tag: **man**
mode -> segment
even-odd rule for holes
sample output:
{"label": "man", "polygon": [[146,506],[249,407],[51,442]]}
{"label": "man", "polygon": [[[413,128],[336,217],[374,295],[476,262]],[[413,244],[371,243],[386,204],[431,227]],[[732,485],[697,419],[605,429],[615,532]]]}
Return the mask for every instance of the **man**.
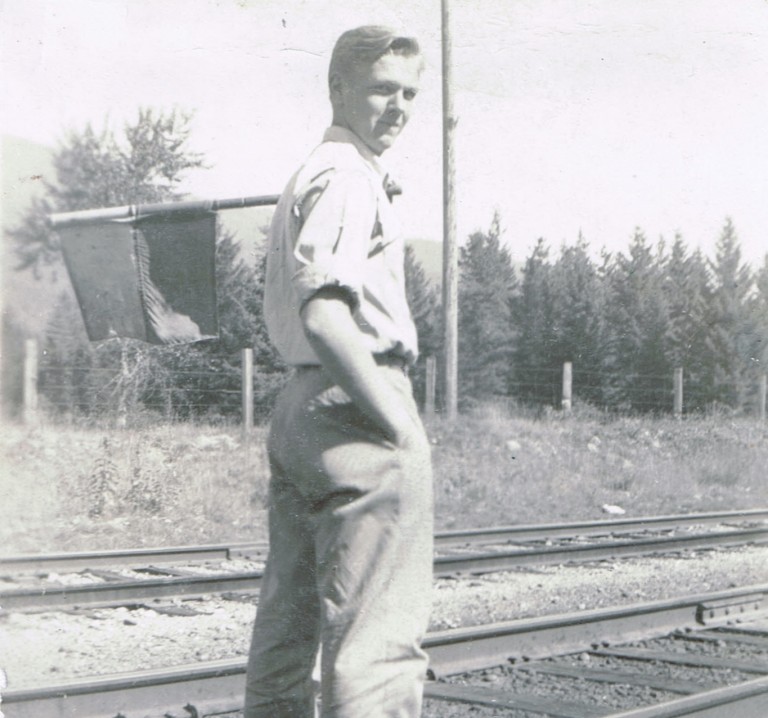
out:
{"label": "man", "polygon": [[416,331],[405,298],[402,239],[387,190],[389,181],[378,157],[394,144],[409,118],[424,64],[416,41],[375,25],[344,32],[335,45],[328,74],[333,121],[322,142],[290,181],[276,209],[269,236],[264,315],[272,342],[295,371],[277,402],[267,443],[271,470],[269,509],[270,553],[260,595],[249,660],[245,718],[309,718],[316,711],[312,670],[320,648],[322,718],[414,718],[419,715],[427,659],[419,644],[427,628],[432,569],[432,496],[429,448],[405,372],[417,355]]}

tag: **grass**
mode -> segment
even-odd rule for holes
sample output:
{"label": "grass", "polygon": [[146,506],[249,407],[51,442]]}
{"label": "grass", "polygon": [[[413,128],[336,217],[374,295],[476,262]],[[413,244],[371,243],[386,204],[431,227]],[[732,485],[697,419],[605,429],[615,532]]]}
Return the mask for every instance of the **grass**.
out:
{"label": "grass", "polygon": [[754,421],[723,421],[712,419],[673,420],[578,418],[555,414],[536,420],[479,411],[453,426],[432,426],[435,455],[438,524],[445,528],[597,518],[605,515],[604,505],[620,506],[629,516],[757,507],[767,504],[768,426]]}
{"label": "grass", "polygon": [[[768,506],[768,423],[719,417],[676,420],[670,419],[610,418],[589,413],[567,417],[555,412],[532,418],[491,407],[479,407],[452,424],[435,417],[426,423],[434,452],[437,529],[443,529],[598,518],[606,515],[604,505],[620,506],[630,516]],[[259,540],[266,539],[265,501],[268,473],[264,448],[265,428],[257,428],[246,443],[237,427],[174,425],[105,430],[45,425],[32,428],[7,424],[0,433],[3,462],[0,474],[0,551],[5,554]]]}

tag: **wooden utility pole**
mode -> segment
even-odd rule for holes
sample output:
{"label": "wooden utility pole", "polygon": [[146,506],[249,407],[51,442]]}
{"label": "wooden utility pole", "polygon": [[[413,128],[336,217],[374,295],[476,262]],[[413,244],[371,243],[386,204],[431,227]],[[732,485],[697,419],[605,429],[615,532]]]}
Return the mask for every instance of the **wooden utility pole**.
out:
{"label": "wooden utility pole", "polygon": [[455,172],[454,133],[457,122],[454,112],[452,91],[451,60],[452,47],[451,40],[449,0],[441,0],[442,42],[442,93],[443,115],[443,218],[444,230],[443,253],[443,287],[444,367],[445,377],[444,408],[448,420],[453,420],[457,417],[458,337],[458,254],[456,234]]}

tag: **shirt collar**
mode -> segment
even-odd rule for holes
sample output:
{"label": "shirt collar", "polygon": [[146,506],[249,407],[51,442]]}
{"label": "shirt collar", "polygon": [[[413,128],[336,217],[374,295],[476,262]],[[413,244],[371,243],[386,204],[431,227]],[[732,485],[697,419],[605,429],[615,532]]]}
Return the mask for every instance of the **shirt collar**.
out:
{"label": "shirt collar", "polygon": [[337,125],[333,125],[325,131],[323,142],[343,142],[351,144],[357,149],[360,154],[372,167],[376,173],[380,175],[383,181],[387,179],[388,175],[387,169],[383,165],[379,158],[355,133],[348,129]]}

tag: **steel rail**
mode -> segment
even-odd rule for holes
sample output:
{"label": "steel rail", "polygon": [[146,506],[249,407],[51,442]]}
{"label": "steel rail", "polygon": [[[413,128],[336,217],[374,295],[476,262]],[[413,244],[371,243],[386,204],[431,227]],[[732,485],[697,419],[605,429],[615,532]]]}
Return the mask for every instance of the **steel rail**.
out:
{"label": "steel rail", "polygon": [[545,524],[538,524],[440,532],[435,535],[435,542],[437,546],[458,544],[465,541],[476,543],[509,542],[517,541],[521,542],[566,537],[577,535],[590,536],[606,535],[617,532],[643,531],[669,529],[689,525],[726,523],[730,521],[768,521],[768,508],[761,509],[655,516]]}
{"label": "steel rail", "polygon": [[[615,519],[557,524],[538,524],[437,532],[434,537],[436,547],[498,543],[521,543],[568,537],[613,535],[638,531],[663,530],[686,526],[719,524],[737,521],[768,521],[768,509],[751,510]],[[105,566],[135,565],[139,562],[167,563],[222,560],[262,553],[266,550],[266,544],[242,543],[119,550],[96,552],[78,552],[0,557],[0,573],[40,571],[54,572],[80,570]]]}
{"label": "steel rail", "polygon": [[[73,682],[42,690],[13,691],[5,694],[6,718],[100,718],[116,715],[164,716],[183,709],[185,705],[193,706],[199,714],[234,712],[243,708],[244,661],[219,661],[219,665],[179,667],[174,678],[168,670],[161,680],[155,681],[152,676],[96,679],[86,684]],[[768,678],[762,678],[723,688],[709,690],[653,706],[609,714],[602,710],[561,702],[544,701],[540,698],[506,694],[486,688],[429,683],[425,687],[424,696],[429,699],[522,710],[547,708],[549,714],[572,718],[578,710],[582,716],[592,715],[610,718],[722,718],[724,710],[740,718],[764,718],[768,713]],[[559,705],[563,712],[556,712]]]}
{"label": "steel rail", "polygon": [[512,710],[520,710],[544,715],[550,718],[603,718],[607,715],[604,709],[567,701],[548,698],[533,694],[514,693],[485,686],[452,684],[448,683],[430,683],[425,686],[424,697],[436,700],[473,705],[479,705]]}
{"label": "steel rail", "polygon": [[136,581],[109,581],[104,583],[67,586],[51,586],[17,589],[0,592],[0,610],[4,612],[28,610],[53,610],[72,607],[123,605],[133,603],[144,603],[153,599],[170,598],[196,598],[211,594],[231,592],[253,593],[259,590],[263,571],[226,574],[144,579]]}
{"label": "steel rail", "polygon": [[112,567],[119,566],[136,565],[142,562],[155,563],[175,563],[226,560],[231,557],[232,547],[228,545],[205,545],[201,546],[187,546],[91,552],[79,552],[12,556],[0,558],[0,572],[52,572],[75,571],[106,566]]}
{"label": "steel rail", "polygon": [[82,680],[73,680],[46,687],[4,691],[2,706],[7,718],[101,718],[122,714],[126,716],[145,716],[184,715],[183,705],[193,704],[200,714],[235,711],[242,708],[246,663],[244,659],[225,659],[211,662],[178,666],[168,669],[124,673]]}
{"label": "steel rail", "polygon": [[605,542],[594,544],[547,547],[515,551],[491,552],[480,555],[454,556],[444,556],[435,558],[435,568],[437,575],[466,572],[477,573],[503,570],[515,566],[534,564],[556,564],[574,561],[603,560],[625,556],[647,555],[654,553],[707,548],[730,547],[747,543],[763,543],[768,541],[768,527],[735,531],[672,537],[652,538],[620,542]]}
{"label": "steel rail", "polygon": [[[259,590],[263,573],[259,571],[118,581],[68,586],[56,585],[0,591],[0,607],[3,611],[52,610],[74,606],[103,606],[146,601],[162,598],[189,598],[227,592],[255,592]],[[451,576],[462,573],[478,574],[507,570],[520,566],[554,564],[600,560],[665,552],[740,545],[768,542],[768,527],[710,534],[635,540],[630,542],[605,542],[596,544],[541,548],[457,556],[439,556],[434,559],[434,572],[437,577]]]}
{"label": "steel rail", "polygon": [[[702,607],[717,605],[751,606],[751,611],[758,613],[768,610],[768,584],[622,607],[519,620],[479,627],[452,629],[428,634],[424,646],[430,657],[431,672],[437,677],[498,666],[523,656],[541,658],[591,649],[596,644],[644,640],[680,630],[701,628]],[[46,687],[8,690],[3,694],[3,708],[8,718],[103,718],[121,713],[129,717],[136,715],[158,717],[167,714],[181,714],[184,705],[193,705],[200,714],[239,710],[242,706],[246,659],[236,658],[163,669],[120,674],[85,680],[72,680]],[[760,678],[735,686],[710,690],[651,708],[610,716],[614,718],[673,718],[680,715],[713,718],[723,714],[701,712],[740,702],[739,706],[768,705],[768,678]],[[446,700],[482,701],[482,696],[461,694],[461,686],[446,687],[441,683],[427,683],[425,697]],[[765,713],[737,712],[739,718],[764,718]],[[721,613],[715,624],[722,625],[735,618]],[[498,695],[486,693],[490,705],[499,706]],[[741,616],[747,618],[754,614],[742,611]],[[692,709],[699,712],[680,712]]]}
{"label": "steel rail", "polygon": [[758,665],[751,662],[733,660],[687,653],[674,653],[655,650],[648,650],[629,648],[622,649],[609,649],[596,651],[595,655],[646,661],[658,661],[687,666],[734,670],[745,673],[754,673],[762,675],[768,675],[768,665]]}
{"label": "steel rail", "polygon": [[765,718],[768,714],[768,676],[739,684],[676,699],[659,705],[636,709],[615,714],[606,718],[722,718],[727,715],[736,718]]}
{"label": "steel rail", "polygon": [[[476,627],[451,629],[432,633],[425,639],[424,646],[429,653],[433,672],[437,675],[447,675],[501,665],[508,661],[547,657],[555,654],[583,651],[604,643],[613,644],[645,639],[679,630],[693,630],[705,626],[721,625],[768,611],[768,583],[708,594],[700,594],[620,607],[581,611],[553,616],[538,617]],[[716,606],[718,610],[710,614],[710,609]]]}
{"label": "steel rail", "polygon": [[726,715],[742,718],[765,718],[768,714],[768,678],[759,678],[735,685],[706,691],[654,705],[617,713],[581,704],[545,700],[538,696],[523,696],[476,686],[458,686],[450,684],[428,684],[425,688],[424,697],[438,700],[538,712],[558,718],[722,718]]}

